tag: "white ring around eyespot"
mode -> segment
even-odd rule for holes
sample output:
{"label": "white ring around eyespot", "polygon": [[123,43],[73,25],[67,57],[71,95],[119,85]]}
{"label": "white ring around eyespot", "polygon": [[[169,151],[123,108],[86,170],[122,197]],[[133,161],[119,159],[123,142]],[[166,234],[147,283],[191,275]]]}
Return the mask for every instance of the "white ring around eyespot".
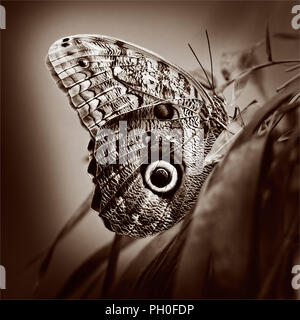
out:
{"label": "white ring around eyespot", "polygon": [[[145,175],[145,180],[148,185],[153,191],[161,193],[165,193],[171,191],[176,185],[178,178],[177,168],[168,162],[163,160],[159,160],[149,164],[149,165],[146,170]],[[160,187],[155,186],[151,181],[151,173],[158,168],[162,168],[168,171],[171,176],[171,181],[164,187],[158,188]]]}

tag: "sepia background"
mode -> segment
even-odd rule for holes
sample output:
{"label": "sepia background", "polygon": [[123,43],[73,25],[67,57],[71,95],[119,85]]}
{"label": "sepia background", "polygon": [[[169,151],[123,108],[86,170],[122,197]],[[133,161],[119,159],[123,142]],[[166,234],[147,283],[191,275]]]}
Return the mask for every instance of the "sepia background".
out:
{"label": "sepia background", "polygon": [[[87,146],[89,139],[88,133],[81,127],[76,114],[68,104],[67,99],[53,81],[45,65],[45,57],[49,47],[55,40],[73,34],[88,33],[108,35],[135,43],[157,53],[190,72],[198,67],[186,44],[190,42],[203,64],[209,69],[208,51],[205,36],[205,28],[209,32],[213,55],[215,75],[221,84],[223,80],[220,67],[222,53],[245,49],[264,38],[266,21],[272,33],[284,32],[291,33],[295,32],[291,27],[291,8],[297,2],[281,1],[219,1],[166,2],[150,1],[91,1],[31,1],[1,1],[6,8],[7,20],[6,30],[1,30],[1,174],[2,178],[1,225],[1,264],[5,266],[7,273],[7,290],[2,291],[2,298],[31,298],[38,266],[25,267],[35,255],[49,246],[62,227],[93,189],[93,184],[87,173]],[[97,213],[91,211],[81,224],[63,242],[55,253],[49,272],[41,285],[39,296],[43,298],[52,298],[72,271],[93,252],[113,238],[113,233],[105,229]],[[272,39],[272,45],[276,59],[299,58],[299,42]],[[268,96],[274,93],[274,89],[288,78],[281,66],[264,72],[264,84]],[[238,100],[241,108],[253,100],[263,98],[251,84]],[[142,245],[147,239],[139,242],[121,258],[121,270]],[[262,62],[267,58],[263,45],[257,52]],[[230,101],[230,90],[226,94]]]}

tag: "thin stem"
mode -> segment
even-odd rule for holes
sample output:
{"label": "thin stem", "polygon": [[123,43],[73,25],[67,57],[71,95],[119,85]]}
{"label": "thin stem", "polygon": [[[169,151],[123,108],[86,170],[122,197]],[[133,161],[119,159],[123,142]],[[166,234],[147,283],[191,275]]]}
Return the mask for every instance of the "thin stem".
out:
{"label": "thin stem", "polygon": [[285,88],[291,83],[299,78],[300,78],[300,74],[296,74],[296,75],[281,85],[281,86],[276,89],[277,93],[278,92],[283,89]]}
{"label": "thin stem", "polygon": [[210,58],[211,72],[211,87],[214,94],[214,81],[213,66],[212,56],[210,42],[207,30],[206,31],[206,35],[209,51]]}
{"label": "thin stem", "polygon": [[117,266],[119,256],[122,237],[121,235],[115,234],[113,243],[112,244],[111,251],[106,271],[105,275],[101,294],[102,298],[106,298],[108,296],[109,290],[112,286],[114,282]]}
{"label": "thin stem", "polygon": [[300,68],[300,64],[296,64],[298,65],[295,65],[287,69],[286,68],[286,72],[290,72],[295,70],[299,68]]}
{"label": "thin stem", "polygon": [[240,74],[234,79],[232,79],[223,84],[219,89],[218,87],[218,92],[223,92],[225,89],[227,87],[233,83],[237,80],[243,77],[248,74],[258,70],[261,69],[272,66],[276,65],[283,64],[300,63],[300,60],[283,60],[279,61],[274,61],[263,64],[258,65],[253,67],[248,70],[245,71]]}
{"label": "thin stem", "polygon": [[33,289],[34,293],[32,293],[36,296],[42,279],[48,270],[53,257],[55,251],[59,243],[72,231],[87,214],[91,207],[91,203],[93,195],[93,192],[91,192],[76,211],[69,219],[65,225],[58,234],[53,242],[49,248],[40,253],[29,262],[28,266],[37,261],[41,258],[44,257],[39,268],[38,277],[35,284]]}
{"label": "thin stem", "polygon": [[266,25],[266,50],[268,58],[268,61],[272,62],[273,60],[272,56],[272,52],[270,36],[269,27],[268,22]]}
{"label": "thin stem", "polygon": [[298,93],[291,99],[290,104],[294,103],[296,101],[300,98],[300,92]]}
{"label": "thin stem", "polygon": [[188,45],[193,54],[201,68],[205,75],[209,85],[210,85],[212,92],[213,90],[213,88],[211,83],[209,79],[205,69],[204,68],[201,63],[194,51],[190,44],[188,42]]}

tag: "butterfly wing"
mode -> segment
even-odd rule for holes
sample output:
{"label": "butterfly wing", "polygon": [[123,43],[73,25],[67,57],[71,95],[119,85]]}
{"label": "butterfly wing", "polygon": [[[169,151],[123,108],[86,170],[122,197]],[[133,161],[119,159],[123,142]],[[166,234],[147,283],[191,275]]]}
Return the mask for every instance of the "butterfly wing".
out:
{"label": "butterfly wing", "polygon": [[222,129],[222,124],[227,120],[222,106],[216,108],[207,92],[186,72],[151,52],[131,44],[105,36],[79,35],[58,40],[50,47],[48,55],[48,65],[60,88],[66,92],[73,107],[77,112],[82,123],[90,133],[94,142],[91,165],[94,169],[89,171],[95,176],[96,190],[93,207],[98,210],[107,227],[120,234],[139,237],[155,234],[169,228],[181,219],[190,209],[194,203],[201,186],[210,169],[203,166],[203,161],[213,142]]}

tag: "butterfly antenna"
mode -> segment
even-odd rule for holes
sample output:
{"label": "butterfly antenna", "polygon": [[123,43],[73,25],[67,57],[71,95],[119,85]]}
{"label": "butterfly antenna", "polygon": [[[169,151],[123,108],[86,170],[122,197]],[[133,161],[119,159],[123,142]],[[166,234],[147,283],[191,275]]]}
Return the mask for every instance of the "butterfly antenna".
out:
{"label": "butterfly antenna", "polygon": [[206,32],[206,36],[208,45],[210,58],[211,70],[211,85],[213,93],[215,94],[214,82],[213,67],[213,63],[211,49],[210,42],[207,30],[204,32]]}
{"label": "butterfly antenna", "polygon": [[205,75],[209,85],[211,88],[213,92],[213,88],[208,76],[206,71],[199,60],[193,49],[189,43],[188,44],[188,45],[193,54],[201,68]]}

